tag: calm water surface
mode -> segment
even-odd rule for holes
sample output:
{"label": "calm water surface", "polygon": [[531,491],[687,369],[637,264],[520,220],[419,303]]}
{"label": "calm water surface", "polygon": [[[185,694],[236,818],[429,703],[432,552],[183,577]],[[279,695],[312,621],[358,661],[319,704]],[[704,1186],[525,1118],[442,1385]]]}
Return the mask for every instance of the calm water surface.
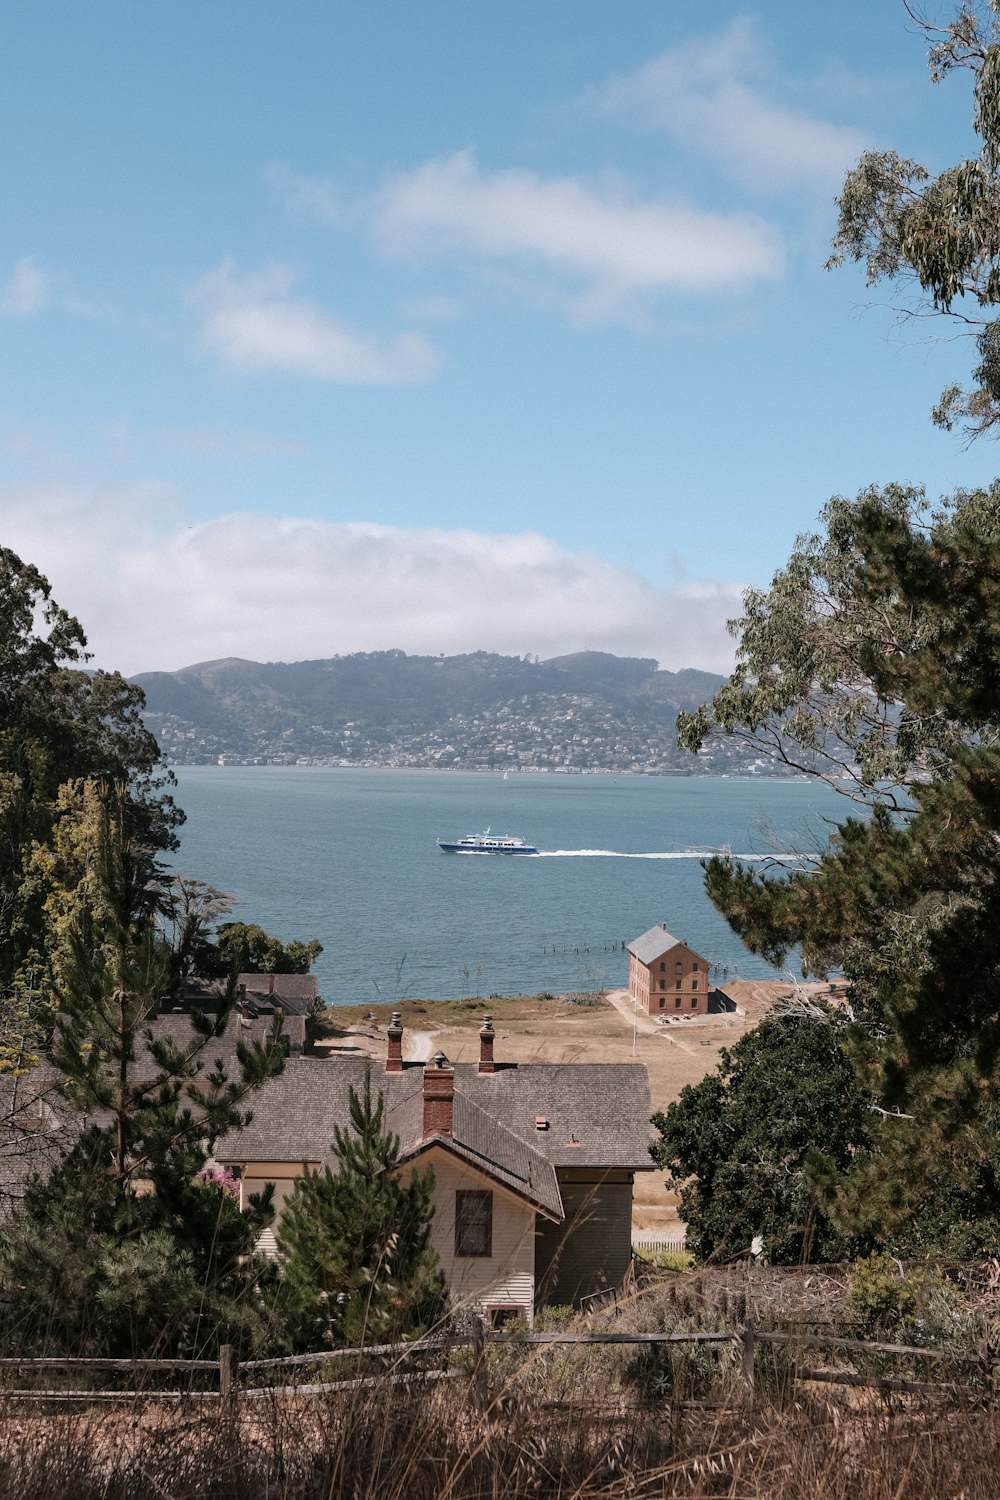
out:
{"label": "calm water surface", "polygon": [[[811,782],[520,774],[505,781],[499,774],[368,769],[178,767],[178,800],[188,816],[175,866],[239,897],[233,917],[259,923],[281,940],[319,938],[325,950],[314,969],[329,1004],[550,991],[625,983],[628,963],[620,945],[660,921],[730,976],[755,977],[775,972],[744,950],[703,894],[701,857],[728,846],[735,854],[763,856],[775,849],[813,851],[828,818],[844,816],[845,803],[826,787]],[[538,857],[446,856],[435,842],[487,828],[521,835],[543,851]]]}

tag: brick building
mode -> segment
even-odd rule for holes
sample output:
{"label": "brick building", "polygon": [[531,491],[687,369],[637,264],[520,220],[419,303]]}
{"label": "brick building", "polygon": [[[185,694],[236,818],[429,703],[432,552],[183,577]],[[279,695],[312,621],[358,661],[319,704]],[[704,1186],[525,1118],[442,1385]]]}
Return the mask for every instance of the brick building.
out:
{"label": "brick building", "polygon": [[627,945],[629,956],[629,992],[635,1003],[649,1015],[704,1015],[708,1009],[708,963],[704,958],[669,932],[663,923],[652,928]]}

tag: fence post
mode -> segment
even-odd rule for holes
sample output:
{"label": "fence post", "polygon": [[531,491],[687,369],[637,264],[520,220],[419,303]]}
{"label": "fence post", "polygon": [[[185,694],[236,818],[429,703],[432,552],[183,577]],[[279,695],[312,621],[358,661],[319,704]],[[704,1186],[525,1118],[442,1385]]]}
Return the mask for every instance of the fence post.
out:
{"label": "fence post", "polygon": [[219,1344],[219,1384],[220,1404],[224,1415],[231,1414],[234,1393],[233,1384],[233,1361],[232,1346],[228,1343]]}
{"label": "fence post", "polygon": [[477,1315],[473,1320],[472,1343],[474,1361],[473,1384],[476,1401],[481,1411],[485,1411],[488,1403],[487,1364],[486,1359],[486,1330],[484,1320]]}
{"label": "fence post", "polygon": [[742,1331],[742,1373],[744,1381],[752,1395],[755,1388],[755,1362],[756,1340],[755,1331],[752,1325],[747,1322]]}

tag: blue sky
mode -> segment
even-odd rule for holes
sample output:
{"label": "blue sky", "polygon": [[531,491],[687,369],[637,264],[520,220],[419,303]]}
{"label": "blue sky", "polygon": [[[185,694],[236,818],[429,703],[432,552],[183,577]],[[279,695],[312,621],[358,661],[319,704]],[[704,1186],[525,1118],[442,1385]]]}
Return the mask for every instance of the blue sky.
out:
{"label": "blue sky", "polygon": [[728,668],[732,646],[724,627],[748,585],[764,585],[831,495],[894,479],[926,484],[932,496],[995,476],[994,450],[934,430],[928,413],[943,385],[969,372],[970,348],[896,317],[888,290],[868,291],[856,269],[824,272],[839,184],[861,149],[892,146],[938,169],[971,149],[968,78],[928,84],[924,46],[898,0],[693,6],[670,0],[511,0],[499,7],[454,0],[299,0],[296,4],[14,2],[0,62],[0,541],[37,564],[87,629],[97,664],[133,673],[226,656],[292,660],[366,649],[553,653],[590,648],[656,657],[664,667]]}

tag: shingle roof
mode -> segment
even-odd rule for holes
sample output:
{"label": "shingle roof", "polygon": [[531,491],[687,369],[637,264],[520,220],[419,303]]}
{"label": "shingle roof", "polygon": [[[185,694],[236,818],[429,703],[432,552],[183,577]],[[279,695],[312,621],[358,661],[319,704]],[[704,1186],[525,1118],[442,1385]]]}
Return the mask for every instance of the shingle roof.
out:
{"label": "shingle roof", "polygon": [[[458,1151],[521,1191],[530,1183],[532,1198],[545,1206],[556,1207],[551,1187],[557,1167],[650,1169],[651,1109],[646,1068],[633,1064],[529,1064],[501,1067],[491,1075],[481,1075],[474,1064],[456,1064],[453,1139]],[[367,1062],[359,1058],[305,1058],[290,1059],[282,1076],[267,1083],[253,1101],[253,1123],[242,1132],[219,1142],[215,1155],[220,1161],[330,1162],[335,1124],[345,1129],[349,1120],[349,1091],[362,1089]],[[422,1135],[422,1065],[408,1065],[400,1075],[372,1069],[372,1082],[386,1098],[386,1126],[399,1136],[404,1153],[417,1149]],[[547,1128],[535,1129],[538,1116],[547,1120]]]}
{"label": "shingle roof", "polygon": [[[514,1066],[500,1066],[494,1074],[480,1075],[475,1064],[456,1065],[456,1090],[492,1114],[556,1166],[587,1166],[649,1169],[652,1165],[648,1149],[653,1136],[650,1124],[651,1106],[646,1067],[633,1063],[600,1064],[594,1063],[563,1064],[535,1062]],[[538,1116],[548,1120],[548,1129],[535,1129]]]}
{"label": "shingle roof", "polygon": [[316,976],[309,974],[301,975],[242,973],[237,976],[237,987],[245,989],[247,1004],[252,1008],[272,1006],[280,1009],[289,1015],[308,1015],[315,1009],[318,992],[318,984]]}
{"label": "shingle roof", "polygon": [[[64,1075],[43,1057],[36,1067],[21,1076],[0,1075],[0,1217],[22,1198],[30,1175],[47,1175],[75,1145],[81,1132],[90,1124],[105,1125],[109,1118],[106,1111],[79,1109],[71,1104],[63,1091]],[[221,1037],[208,1041],[197,1055],[201,1075],[209,1074],[219,1059],[231,1080],[239,1077],[238,1045],[265,1040],[272,1018],[250,1019],[233,1015]],[[168,1040],[187,1053],[200,1042],[187,1015],[173,1013],[151,1017],[150,1026],[155,1038]],[[131,1077],[136,1081],[156,1079],[159,1069],[141,1041]]]}
{"label": "shingle roof", "polygon": [[62,1075],[45,1060],[29,1073],[18,1076],[4,1075],[0,1080],[0,1219],[12,1211],[23,1197],[27,1181],[33,1175],[47,1175],[75,1142],[84,1122],[82,1116],[70,1106],[61,1091]]}
{"label": "shingle roof", "polygon": [[[500,1121],[473,1103],[463,1093],[455,1093],[453,1131],[451,1138],[435,1136],[431,1140],[502,1183],[558,1221],[565,1217],[555,1169],[545,1156],[505,1127]],[[411,1148],[411,1155],[420,1147],[419,1137]]]}
{"label": "shingle roof", "polygon": [[635,955],[640,962],[647,965],[660,957],[674,947],[683,946],[680,940],[669,933],[664,925],[660,924],[650,929],[639,937],[627,944],[626,951]]}

